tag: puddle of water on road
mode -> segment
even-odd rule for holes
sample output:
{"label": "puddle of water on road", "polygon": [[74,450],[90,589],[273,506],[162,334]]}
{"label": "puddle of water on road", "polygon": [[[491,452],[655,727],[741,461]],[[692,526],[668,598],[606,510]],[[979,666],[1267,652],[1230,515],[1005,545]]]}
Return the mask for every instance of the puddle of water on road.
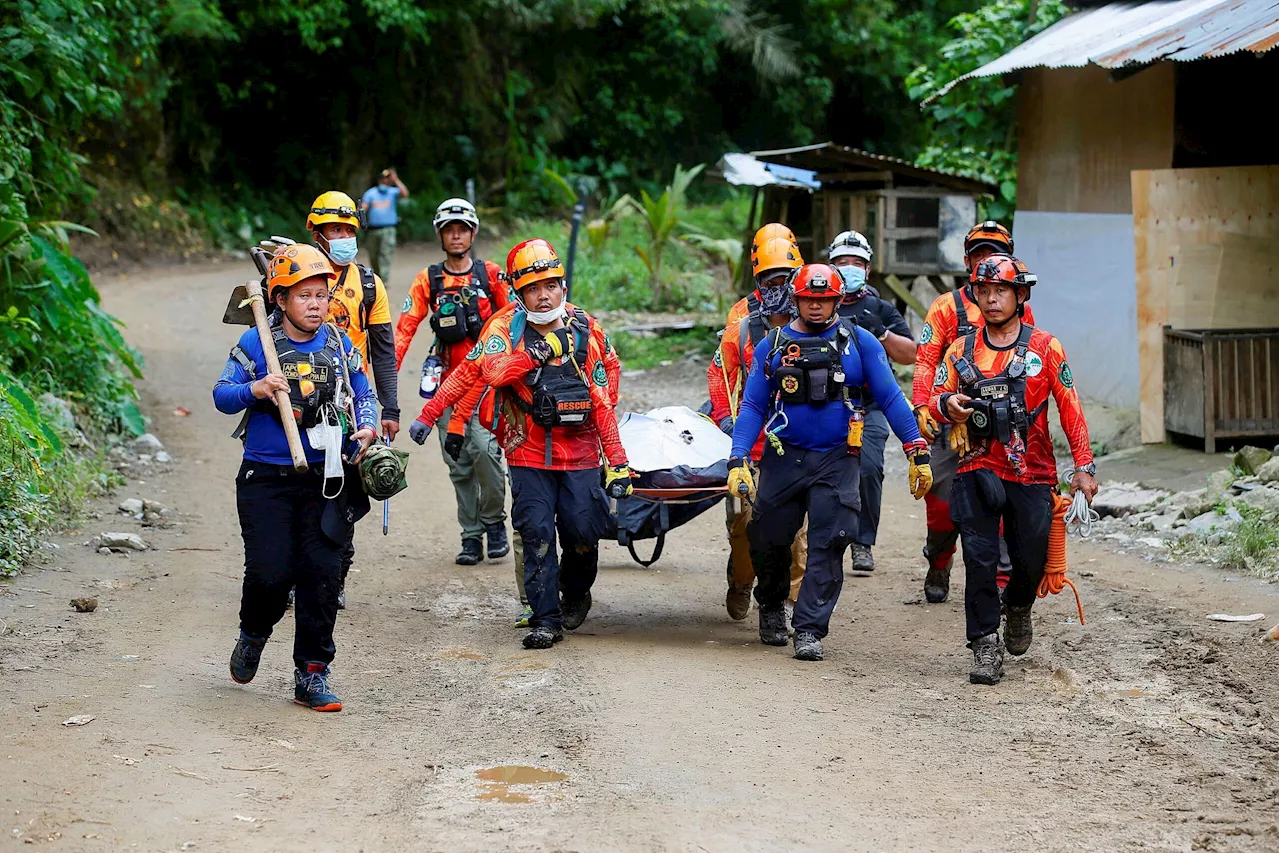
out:
{"label": "puddle of water on road", "polygon": [[511,789],[513,785],[527,785],[534,786],[567,781],[569,775],[559,772],[530,766],[512,765],[505,765],[475,771],[475,777],[483,783],[481,792],[476,795],[476,799],[507,803],[529,803],[533,801],[527,792]]}

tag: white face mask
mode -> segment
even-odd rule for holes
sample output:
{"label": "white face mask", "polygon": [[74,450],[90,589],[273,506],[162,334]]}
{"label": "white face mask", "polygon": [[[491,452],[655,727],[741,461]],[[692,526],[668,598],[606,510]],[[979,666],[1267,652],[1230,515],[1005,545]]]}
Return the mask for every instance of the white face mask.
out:
{"label": "white face mask", "polygon": [[566,316],[565,308],[562,305],[544,312],[537,312],[526,310],[528,321],[536,325],[548,325]]}

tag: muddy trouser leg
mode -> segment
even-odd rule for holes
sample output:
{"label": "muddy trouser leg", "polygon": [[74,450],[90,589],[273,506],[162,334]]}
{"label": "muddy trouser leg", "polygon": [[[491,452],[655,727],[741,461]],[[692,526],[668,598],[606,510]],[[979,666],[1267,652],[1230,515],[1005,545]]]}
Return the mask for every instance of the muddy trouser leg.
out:
{"label": "muddy trouser leg", "polygon": [[808,519],[808,556],[805,575],[795,607],[792,623],[795,633],[808,632],[822,638],[828,633],[830,619],[839,597],[844,580],[843,557],[857,528],[859,460],[841,447],[825,453],[809,452],[803,466],[809,471],[803,496]]}
{"label": "muddy trouser leg", "polygon": [[[295,517],[294,478],[281,476],[272,466],[260,466],[245,460],[236,478],[237,506],[245,552],[245,568],[240,609],[240,630],[251,636],[267,639],[286,611],[289,589],[294,585],[297,562],[292,533]],[[298,477],[319,489],[319,477]]]}
{"label": "muddy trouser leg", "polygon": [[[460,526],[462,539],[479,538],[483,535],[484,527],[480,521],[479,508],[479,487],[476,474],[476,459],[470,452],[465,439],[462,452],[456,461],[443,451],[447,430],[441,429],[438,433],[443,458],[449,470],[449,475],[454,488],[457,507],[457,519]],[[446,409],[437,423],[447,423],[452,413],[452,409]]]}
{"label": "muddy trouser leg", "polygon": [[500,446],[495,436],[481,425],[478,416],[473,416],[468,424],[463,454],[464,459],[469,456],[473,463],[474,478],[478,487],[478,498],[477,511],[479,523],[484,526],[505,523],[507,517],[505,507],[507,476]]}
{"label": "muddy trouser leg", "polygon": [[750,545],[746,531],[752,516],[751,506],[744,500],[731,496],[725,500],[726,514],[726,527],[728,532],[730,551],[727,566],[728,583],[751,587],[755,580],[755,572],[751,562]]}
{"label": "muddy trouser leg", "polygon": [[923,554],[931,568],[944,569],[954,556],[958,532],[952,519],[949,503],[958,463],[958,456],[950,448],[946,438],[946,431],[950,428],[944,428],[935,439],[930,451],[932,470],[934,474],[933,486],[925,498],[927,533]]}
{"label": "muddy trouser leg", "polygon": [[[524,556],[523,539],[519,531],[513,523],[511,533],[511,544],[515,577],[521,605],[528,607],[529,602],[525,587],[524,576]],[[511,475],[510,467],[504,465],[508,483],[510,483]]]}
{"label": "muddy trouser leg", "polygon": [[1004,486],[1007,495],[1001,544],[1006,546],[1011,569],[1006,590],[1006,603],[1012,607],[1024,607],[1034,603],[1047,559],[1048,539],[1052,517],[1051,495],[1052,487],[1047,484],[1027,485],[1005,481]]}
{"label": "muddy trouser leg", "polygon": [[981,477],[995,478],[988,471],[971,471],[957,476],[951,491],[951,513],[960,533],[966,580],[965,592],[966,636],[971,641],[999,630],[1001,613],[996,577],[999,555],[1000,524],[1008,499],[1007,495],[995,506],[983,493]]}
{"label": "muddy trouser leg", "polygon": [[885,447],[890,431],[887,418],[879,408],[871,408],[866,411],[859,467],[859,488],[861,508],[858,513],[858,523],[854,541],[868,547],[874,546],[880,521],[883,488]]}
{"label": "muddy trouser leg", "polygon": [[534,613],[529,627],[547,627],[558,631],[562,622],[558,593],[560,569],[556,547],[556,511],[561,472],[521,466],[511,466],[512,508],[512,523],[523,539],[524,588]]}
{"label": "muddy trouser leg", "polygon": [[785,456],[780,456],[770,447],[766,447],[761,463],[757,494],[751,520],[747,526],[751,557],[757,579],[754,596],[760,608],[771,608],[781,604],[788,596],[793,541],[804,523],[805,513],[802,472],[795,463],[803,451],[787,446]]}
{"label": "muddy trouser leg", "polygon": [[341,580],[344,585],[352,566],[356,550],[354,544],[354,538],[355,526],[352,525],[349,533],[343,545],[340,553],[341,571]]}
{"label": "muddy trouser leg", "polygon": [[589,593],[596,579],[598,567],[598,543],[600,539],[610,535],[613,525],[608,499],[601,485],[602,478],[600,469],[562,472],[557,499],[556,522],[563,553],[560,586],[566,600],[577,600]]}
{"label": "muddy trouser leg", "polygon": [[808,556],[808,520],[806,516],[790,547],[791,562],[790,567],[790,580],[788,598],[793,604],[797,601],[800,589],[805,575]]}

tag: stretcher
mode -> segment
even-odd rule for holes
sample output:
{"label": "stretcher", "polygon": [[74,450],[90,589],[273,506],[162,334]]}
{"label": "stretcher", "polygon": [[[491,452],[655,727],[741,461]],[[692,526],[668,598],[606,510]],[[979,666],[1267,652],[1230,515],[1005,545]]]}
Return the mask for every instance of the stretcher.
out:
{"label": "stretcher", "polygon": [[[616,501],[617,542],[626,546],[633,560],[645,567],[652,566],[662,554],[666,533],[687,523],[717,504],[727,496],[727,462],[732,442],[709,419],[685,407],[664,407],[641,414],[627,413],[619,424],[620,437],[635,477],[632,496]],[[656,539],[653,551],[647,559],[641,558],[635,549],[635,542],[647,539]]]}

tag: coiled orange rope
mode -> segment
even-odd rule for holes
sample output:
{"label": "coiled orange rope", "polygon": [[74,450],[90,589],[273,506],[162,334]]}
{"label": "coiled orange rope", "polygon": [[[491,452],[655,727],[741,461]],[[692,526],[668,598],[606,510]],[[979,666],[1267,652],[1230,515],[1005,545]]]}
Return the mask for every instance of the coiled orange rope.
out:
{"label": "coiled orange rope", "polygon": [[1048,544],[1048,553],[1044,573],[1037,592],[1037,597],[1042,599],[1051,594],[1057,595],[1068,585],[1074,592],[1081,626],[1085,624],[1082,602],[1078,590],[1070,579],[1066,577],[1067,567],[1066,538],[1067,534],[1065,515],[1072,503],[1072,499],[1055,491],[1053,498],[1053,509]]}

